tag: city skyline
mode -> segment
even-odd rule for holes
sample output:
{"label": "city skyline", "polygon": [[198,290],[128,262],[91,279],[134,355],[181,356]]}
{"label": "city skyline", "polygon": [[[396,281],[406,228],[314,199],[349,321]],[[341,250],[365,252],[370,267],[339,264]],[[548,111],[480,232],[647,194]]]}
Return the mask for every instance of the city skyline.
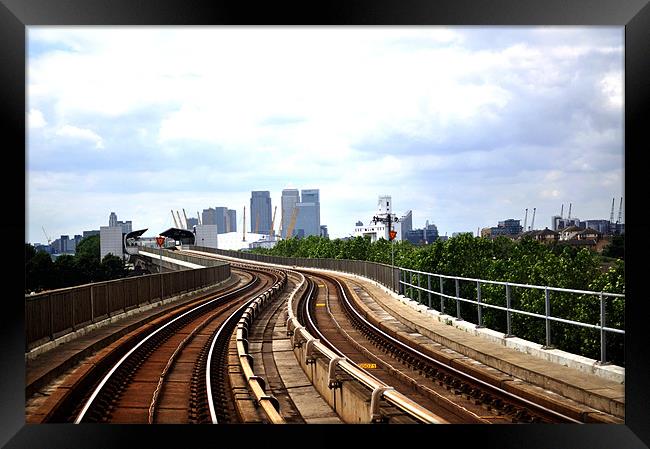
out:
{"label": "city skyline", "polygon": [[320,190],[321,220],[333,238],[350,236],[358,219],[365,223],[373,216],[378,195],[392,195],[397,214],[413,210],[413,228],[422,227],[426,221],[437,224],[440,234],[476,231],[506,219],[524,220],[525,209],[536,209],[536,228],[550,227],[551,218],[572,203],[572,215],[581,219],[609,219],[612,198],[623,198],[623,27],[415,27],[259,29],[243,27],[210,28],[28,27],[28,117],[26,241],[44,242],[43,226],[52,238],[102,226],[111,210],[132,221],[134,229],[149,228],[152,235],[174,226],[168,211],[185,209],[189,215],[219,204],[237,211],[238,230],[252,190],[270,190],[272,205],[279,206],[282,188],[315,188]]}

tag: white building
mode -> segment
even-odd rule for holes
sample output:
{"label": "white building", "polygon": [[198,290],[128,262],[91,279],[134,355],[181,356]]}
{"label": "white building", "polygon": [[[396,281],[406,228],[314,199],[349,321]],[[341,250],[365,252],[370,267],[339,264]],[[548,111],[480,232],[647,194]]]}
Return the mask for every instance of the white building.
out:
{"label": "white building", "polygon": [[[372,223],[372,216],[366,225],[355,226],[353,236],[370,236],[372,242],[382,238],[389,240],[389,231],[388,224],[382,222]],[[378,209],[376,215],[381,218],[386,218],[389,213],[393,218],[392,208],[392,200],[390,195],[378,196]],[[398,241],[402,240],[402,221],[392,222],[391,227],[397,234],[394,240]]]}
{"label": "white building", "polygon": [[101,261],[108,253],[122,258],[124,256],[123,249],[123,236],[122,227],[118,225],[114,226],[100,226],[100,259]]}
{"label": "white building", "polygon": [[195,245],[210,248],[218,248],[218,241],[217,237],[218,233],[218,224],[208,224],[206,225],[198,225],[194,227],[195,239]]}

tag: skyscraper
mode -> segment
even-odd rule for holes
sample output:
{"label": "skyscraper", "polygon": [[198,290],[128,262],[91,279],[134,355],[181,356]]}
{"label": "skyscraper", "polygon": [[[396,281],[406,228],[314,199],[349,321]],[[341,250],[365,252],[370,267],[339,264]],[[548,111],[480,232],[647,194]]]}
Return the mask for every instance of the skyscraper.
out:
{"label": "skyscraper", "polygon": [[228,209],[227,214],[227,232],[236,232],[237,230],[237,225],[236,210]]}
{"label": "skyscraper", "polygon": [[211,208],[210,208],[202,210],[202,214],[201,221],[203,225],[217,225],[217,220],[216,213],[215,209]]}
{"label": "skyscraper", "polygon": [[293,211],[296,205],[300,200],[299,190],[295,189],[285,189],[282,191],[281,204],[281,213],[282,217],[281,222],[281,237],[286,239],[286,231],[289,225]]}
{"label": "skyscraper", "polygon": [[227,227],[226,223],[228,218],[227,215],[228,208],[224,207],[215,207],[215,212],[217,229],[217,233],[223,233],[227,232]]}
{"label": "skyscraper", "polygon": [[250,215],[251,232],[255,232],[268,235],[270,232],[272,217],[272,210],[270,192],[268,191],[252,191],[251,196],[250,205],[251,217]]}
{"label": "skyscraper", "polygon": [[314,236],[319,236],[321,231],[320,226],[320,212],[319,189],[305,189],[301,191],[301,201],[295,204],[298,210],[295,227],[294,228],[294,235],[299,237]]}

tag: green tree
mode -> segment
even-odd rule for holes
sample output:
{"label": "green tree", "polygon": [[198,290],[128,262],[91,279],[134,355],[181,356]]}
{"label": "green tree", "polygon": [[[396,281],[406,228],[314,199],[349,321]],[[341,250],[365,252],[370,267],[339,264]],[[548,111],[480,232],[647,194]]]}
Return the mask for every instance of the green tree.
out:
{"label": "green tree", "polygon": [[104,279],[108,280],[121,278],[126,275],[126,269],[122,258],[115,256],[111,254],[107,254],[102,260],[101,267],[103,271],[103,275]]}
{"label": "green tree", "polygon": [[33,253],[26,264],[26,291],[39,291],[53,288],[55,276],[54,268],[54,264],[49,254],[43,251]]}
{"label": "green tree", "polygon": [[609,244],[603,249],[602,254],[604,256],[610,257],[617,258],[624,260],[624,235],[617,235],[613,236]]}

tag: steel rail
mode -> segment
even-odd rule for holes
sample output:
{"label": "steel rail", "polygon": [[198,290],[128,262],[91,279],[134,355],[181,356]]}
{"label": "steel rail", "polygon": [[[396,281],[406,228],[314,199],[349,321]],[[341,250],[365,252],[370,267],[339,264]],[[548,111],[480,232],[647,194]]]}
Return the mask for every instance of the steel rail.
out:
{"label": "steel rail", "polygon": [[[275,295],[286,284],[286,275],[264,292],[258,295],[241,305],[236,311],[231,314],[214,335],[211,341],[206,363],[206,371],[205,380],[210,418],[213,424],[218,424],[211,383],[212,363],[213,352],[217,342],[231,325],[235,318],[239,320],[236,332],[238,358],[248,384],[258,403],[272,423],[285,423],[278,411],[279,405],[274,397],[265,394],[264,388],[260,383],[262,379],[255,375],[248,360],[249,355],[244,345],[242,320],[246,320],[243,316],[253,317],[260,303]],[[269,270],[251,270],[249,266],[247,269],[253,271],[271,271]],[[277,271],[275,275],[277,280]]]}
{"label": "steel rail", "polygon": [[406,344],[385,332],[370,322],[352,306],[343,287],[337,278],[331,278],[335,281],[342,292],[344,299],[349,305],[351,310],[357,317],[374,331],[380,334],[384,338],[388,340],[403,350],[412,353],[434,365],[443,366],[443,368],[462,378],[478,384],[492,393],[495,392],[508,398],[511,400],[520,402],[538,412],[549,414],[558,418],[576,423],[582,423],[582,422],[540,405],[473,376],[435,359],[413,347]]}
{"label": "steel rail", "polygon": [[[387,401],[408,415],[423,423],[439,424],[447,422],[394,389],[383,390],[382,395]],[[310,339],[314,339],[313,348],[330,361],[341,358],[341,356],[314,338],[299,322],[293,311],[293,302],[295,295],[302,287],[305,283],[306,278],[301,272],[295,272],[302,278],[298,287],[292,293],[288,300],[288,310],[289,318],[287,324],[291,323],[293,326],[295,340],[296,332],[301,334],[305,340]],[[388,385],[355,365],[345,358],[337,362],[338,367],[349,375],[365,387],[371,391],[388,388]]]}
{"label": "steel rail", "polygon": [[[436,424],[442,424],[448,422],[416,403],[396,390],[389,389],[382,391],[381,395],[391,404],[418,421],[423,423]],[[389,388],[389,386],[347,360],[343,359],[337,362],[338,367],[368,389],[372,391]],[[289,331],[289,324],[293,325],[293,329],[301,334],[306,339],[315,339],[299,322],[293,311],[295,297],[305,284],[305,276],[297,271],[289,270],[298,275],[301,280],[299,284],[290,295],[287,302],[288,315],[287,330]],[[330,361],[341,357],[318,341],[314,341],[313,348]],[[258,265],[286,269],[285,266],[256,261],[247,261],[248,265]],[[242,260],[226,256],[209,254],[215,258],[230,260]],[[204,254],[203,252],[194,250],[186,250],[190,252]]]}
{"label": "steel rail", "polygon": [[219,296],[194,307],[171,320],[153,331],[139,342],[120,359],[104,377],[88,399],[73,423],[77,424],[81,423],[89,409],[105,385],[124,362],[139,348],[157,334],[165,329],[177,321],[217,301],[223,300],[228,297],[235,296],[241,292],[251,288],[256,282],[252,281],[247,284],[224,295]]}

